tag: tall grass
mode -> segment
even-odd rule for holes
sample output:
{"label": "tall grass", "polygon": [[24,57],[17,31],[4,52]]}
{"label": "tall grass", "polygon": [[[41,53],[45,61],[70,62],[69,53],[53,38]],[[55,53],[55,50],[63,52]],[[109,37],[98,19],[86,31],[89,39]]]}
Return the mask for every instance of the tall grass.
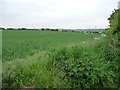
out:
{"label": "tall grass", "polygon": [[[48,60],[44,57],[46,56],[44,52],[36,54],[34,56],[28,57],[25,59],[20,59],[12,61],[9,61],[5,63],[3,63],[3,88],[31,88],[40,87],[42,88],[47,87],[45,88],[50,87],[59,87],[63,86],[64,82],[59,78],[59,76],[58,72],[54,71],[48,70],[47,64]],[[48,68],[53,68],[51,67],[50,67]]]}

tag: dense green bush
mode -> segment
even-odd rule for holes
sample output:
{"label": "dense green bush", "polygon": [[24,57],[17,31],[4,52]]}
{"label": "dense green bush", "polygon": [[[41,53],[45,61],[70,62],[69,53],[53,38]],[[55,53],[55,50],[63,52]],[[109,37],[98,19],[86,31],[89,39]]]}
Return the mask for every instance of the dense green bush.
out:
{"label": "dense green bush", "polygon": [[[118,51],[116,55],[117,55],[119,59],[117,61],[115,64],[118,64],[115,66],[118,66],[118,70],[116,71],[120,72],[120,9],[115,9],[110,16],[110,18],[108,18],[110,26],[107,32],[107,37],[109,41],[109,45],[111,45],[111,47],[109,49],[113,48],[117,50]],[[120,74],[119,76],[119,80],[118,78],[119,84],[120,87]],[[114,54],[109,57],[116,56]]]}
{"label": "dense green bush", "polygon": [[[96,50],[88,50],[86,46],[85,48],[83,47],[75,46],[71,48],[64,48],[57,50],[55,50],[50,53],[50,57],[51,59],[49,63],[49,65],[52,65],[52,67],[57,68],[61,74],[61,78],[67,83],[69,83],[70,87],[77,88],[82,88],[80,89],[89,88],[101,88],[106,87],[108,88],[117,87],[118,81],[118,72],[116,73],[117,68],[118,68],[114,62],[112,62],[114,59],[117,60],[117,56],[114,53],[116,52],[113,50],[109,50],[108,46],[106,45],[107,46],[104,45],[100,47],[99,46],[98,44],[95,49]],[[112,54],[114,55],[112,58]],[[108,47],[106,49],[106,46]],[[100,51],[97,51],[98,50]],[[104,52],[105,51],[107,52]]]}
{"label": "dense green bush", "polygon": [[[117,9],[113,11],[109,18],[108,17],[109,23],[110,25],[108,26],[110,26],[107,32],[109,40],[110,40],[113,45],[115,45],[120,48],[120,43],[117,42],[120,42],[120,9]],[[119,44],[119,45],[118,46],[118,44]]]}

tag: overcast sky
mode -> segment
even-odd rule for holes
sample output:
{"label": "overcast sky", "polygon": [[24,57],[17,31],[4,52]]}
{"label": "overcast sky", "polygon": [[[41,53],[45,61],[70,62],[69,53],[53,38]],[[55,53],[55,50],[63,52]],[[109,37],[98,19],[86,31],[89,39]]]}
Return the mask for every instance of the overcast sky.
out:
{"label": "overcast sky", "polygon": [[108,27],[109,23],[110,22],[106,19],[109,17],[113,10],[117,8],[119,0],[0,0],[0,11],[1,9],[0,16],[0,26],[7,27],[17,27],[36,28],[72,28],[70,29],[77,28],[104,28]]}

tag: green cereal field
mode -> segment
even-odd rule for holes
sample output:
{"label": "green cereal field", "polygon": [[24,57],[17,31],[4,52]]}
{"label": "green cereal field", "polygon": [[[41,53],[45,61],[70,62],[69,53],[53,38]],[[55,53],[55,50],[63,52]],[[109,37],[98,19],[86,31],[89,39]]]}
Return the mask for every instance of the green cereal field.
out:
{"label": "green cereal field", "polygon": [[82,89],[87,88],[91,88],[107,87],[116,88],[118,84],[118,75],[119,75],[117,71],[118,69],[116,61],[118,61],[117,52],[116,50],[110,47],[107,43],[106,37],[104,37],[104,33],[98,34],[100,33],[85,33],[71,32],[49,31],[43,31],[21,30],[3,30],[2,33],[2,58],[3,66],[2,64],[3,69],[2,72],[3,70],[2,86],[6,88],[6,87],[13,88],[67,88],[78,88]]}

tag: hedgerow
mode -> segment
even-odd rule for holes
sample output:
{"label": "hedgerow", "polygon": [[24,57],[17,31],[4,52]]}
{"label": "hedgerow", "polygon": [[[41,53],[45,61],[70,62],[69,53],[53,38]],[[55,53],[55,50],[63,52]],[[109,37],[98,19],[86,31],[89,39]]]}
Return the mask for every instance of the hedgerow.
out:
{"label": "hedgerow", "polygon": [[[115,54],[116,51],[114,50],[109,50],[107,45],[107,49],[105,45],[104,45],[100,47],[98,44],[94,50],[90,49],[92,50],[92,52],[87,49],[84,47],[75,46],[71,48],[60,48],[62,49],[52,51],[49,55],[50,57],[49,65],[50,65],[56,69],[57,68],[60,73],[61,71],[61,75],[60,75],[63,80],[65,80],[66,83],[69,83],[70,87],[83,89],[86,88],[113,88],[117,87],[118,83],[118,77],[119,73],[115,71],[118,71],[118,67],[116,63],[117,62],[112,62],[118,60],[117,56]],[[97,51],[98,50],[100,51]],[[105,51],[107,52],[104,52]]]}

